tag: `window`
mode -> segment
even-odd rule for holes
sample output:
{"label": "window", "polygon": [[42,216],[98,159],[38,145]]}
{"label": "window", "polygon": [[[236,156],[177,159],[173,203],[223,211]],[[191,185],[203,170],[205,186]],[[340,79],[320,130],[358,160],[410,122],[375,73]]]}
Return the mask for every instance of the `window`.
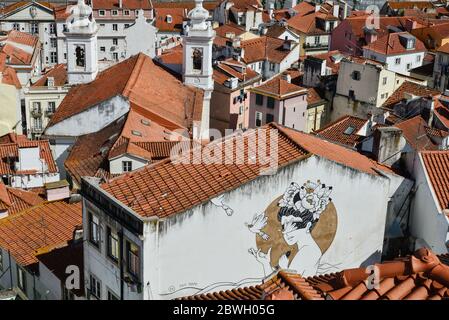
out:
{"label": "window", "polygon": [[112,10],[112,14],[113,16],[117,16],[118,15],[118,11],[116,10]]}
{"label": "window", "polygon": [[274,121],[274,116],[272,114],[268,114],[267,112],[266,117],[266,123],[269,123]]}
{"label": "window", "polygon": [[106,50],[106,49],[103,45],[101,48],[100,46],[100,51],[103,52],[107,51]]}
{"label": "window", "polygon": [[396,58],[395,60],[395,64],[398,65],[401,63],[401,58]]}
{"label": "window", "polygon": [[117,24],[113,24],[112,27],[113,27],[113,31],[118,31],[118,25]]}
{"label": "window", "polygon": [[382,84],[385,85],[387,84],[387,77],[384,77],[382,81]]}
{"label": "window", "polygon": [[17,31],[20,31],[20,24],[18,23],[13,23],[13,29]]}
{"label": "window", "polygon": [[53,63],[57,63],[57,52],[50,52],[50,62]]}
{"label": "window", "polygon": [[67,25],[65,24],[63,24],[63,32],[67,32],[68,30]]}
{"label": "window", "polygon": [[57,46],[57,39],[55,38],[51,38],[50,41],[50,45],[52,48],[56,48]]}
{"label": "window", "polygon": [[31,34],[37,34],[38,32],[38,23],[34,22],[32,23],[31,24]]}
{"label": "window", "polygon": [[104,28],[106,26],[104,25],[106,24],[102,23],[101,22],[100,27]]}
{"label": "window", "polygon": [[41,103],[39,102],[33,102],[32,105],[32,112],[35,113],[41,113]]}
{"label": "window", "polygon": [[118,296],[114,294],[114,293],[109,290],[108,291],[108,300],[119,300]]}
{"label": "window", "polygon": [[320,42],[320,37],[319,36],[315,36],[314,39],[315,46],[316,44],[317,46]]}
{"label": "window", "polygon": [[124,14],[125,16],[129,16],[130,15],[130,11],[128,10],[124,10]]}
{"label": "window", "polygon": [[358,71],[353,71],[352,75],[352,79],[358,81],[360,80],[361,76],[360,72]]}
{"label": "window", "polygon": [[167,15],[166,18],[167,23],[170,23],[168,24],[172,23],[173,20],[171,15]]}
{"label": "window", "polygon": [[334,22],[330,22],[330,30],[331,32],[334,28]]}
{"label": "window", "polygon": [[419,55],[417,56],[416,57],[416,62],[420,62],[421,60],[421,56]]}
{"label": "window", "polygon": [[354,90],[349,90],[348,95],[349,98],[353,100],[355,100],[355,95]]}
{"label": "window", "polygon": [[50,26],[50,34],[56,34],[56,25],[54,24],[50,24],[49,28]]}
{"label": "window", "polygon": [[128,172],[132,171],[132,161],[122,161],[122,171],[124,172]]}
{"label": "window", "polygon": [[258,68],[261,69],[262,69],[262,62],[259,62],[258,64]]}
{"label": "window", "polygon": [[276,64],[275,66],[275,64],[270,62],[269,66],[269,70],[271,71],[275,71]]}
{"label": "window", "polygon": [[192,56],[193,62],[193,69],[201,71],[202,69],[203,51],[203,49],[201,48],[195,48],[194,47]]}
{"label": "window", "polygon": [[130,25],[129,24],[125,24],[124,26],[125,30],[127,27],[128,29]]}
{"label": "window", "polygon": [[3,252],[1,248],[0,251],[0,271],[3,271]]}
{"label": "window", "polygon": [[349,126],[349,128],[348,126],[344,132],[345,135],[351,135],[355,130],[355,128],[351,126]]}
{"label": "window", "polygon": [[255,125],[256,127],[260,127],[262,124],[262,113],[260,112],[256,112],[255,115]]}
{"label": "window", "polygon": [[53,101],[49,102],[48,103],[48,109],[47,109],[49,113],[54,113],[56,108],[56,103]]}
{"label": "window", "polygon": [[242,115],[244,110],[244,108],[245,107],[241,106],[239,108],[239,115]]}
{"label": "window", "polygon": [[17,266],[17,283],[19,288],[25,293],[26,293],[26,276],[25,272],[21,267]]}
{"label": "window", "polygon": [[75,50],[76,60],[76,66],[81,67],[85,67],[85,50],[84,46],[78,45]]}
{"label": "window", "polygon": [[137,277],[139,276],[140,261],[139,260],[139,249],[137,245],[129,241],[127,241],[127,254],[128,262],[127,264],[128,272],[133,275]]}
{"label": "window", "polygon": [[256,105],[263,105],[264,96],[259,94],[256,94]]}
{"label": "window", "polygon": [[100,299],[101,299],[101,283],[96,277],[91,274],[90,277],[90,292],[95,298]]}
{"label": "window", "polygon": [[411,63],[408,63],[406,66],[407,70],[411,69]]}
{"label": "window", "polygon": [[103,10],[99,10],[99,16],[105,16],[105,11]]}
{"label": "window", "polygon": [[100,225],[98,217],[96,216],[90,212],[88,212],[89,224],[89,238],[90,242],[98,248],[100,247]]}
{"label": "window", "polygon": [[118,61],[118,53],[114,52],[113,55],[113,59],[114,61]]}
{"label": "window", "polygon": [[270,97],[267,97],[267,108],[274,109],[275,105],[275,101],[274,98]]}
{"label": "window", "polygon": [[118,39],[117,38],[113,38],[113,45],[118,45]]}
{"label": "window", "polygon": [[119,257],[119,239],[118,234],[109,227],[107,227],[108,251],[107,249],[107,255],[115,261],[118,261]]}

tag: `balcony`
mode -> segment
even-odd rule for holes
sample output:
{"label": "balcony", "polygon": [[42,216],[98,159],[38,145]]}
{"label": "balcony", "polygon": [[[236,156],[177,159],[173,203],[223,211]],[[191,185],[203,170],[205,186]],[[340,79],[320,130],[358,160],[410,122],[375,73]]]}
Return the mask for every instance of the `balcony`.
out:
{"label": "balcony", "polygon": [[327,43],[304,43],[303,48],[306,50],[310,51],[327,50],[329,46],[329,44]]}
{"label": "balcony", "polygon": [[37,109],[32,109],[31,112],[32,117],[36,118],[40,118],[42,116],[42,112],[41,109],[35,108]]}
{"label": "balcony", "polygon": [[45,116],[49,118],[51,118],[55,112],[55,110],[53,109],[47,109],[45,112]]}
{"label": "balcony", "polygon": [[43,128],[40,126],[32,126],[31,128],[31,132],[35,134],[39,134],[43,132]]}

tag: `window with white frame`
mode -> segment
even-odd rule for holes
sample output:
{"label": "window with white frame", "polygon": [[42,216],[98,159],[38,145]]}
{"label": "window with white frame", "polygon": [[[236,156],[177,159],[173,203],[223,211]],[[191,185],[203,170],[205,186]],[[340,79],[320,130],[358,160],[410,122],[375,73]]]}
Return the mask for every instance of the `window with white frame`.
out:
{"label": "window with white frame", "polygon": [[129,16],[130,15],[130,11],[128,10],[124,10],[124,14],[125,16]]}
{"label": "window with white frame", "polygon": [[95,275],[90,274],[90,294],[96,298],[99,299],[101,299],[101,283],[99,279],[94,276]]}
{"label": "window with white frame", "polygon": [[51,38],[50,40],[50,44],[51,48],[56,48],[57,46],[57,39],[55,38]]}
{"label": "window with white frame", "polygon": [[129,273],[137,277],[139,276],[140,263],[139,254],[139,250],[138,246],[130,241],[126,241],[127,249],[127,269]]}
{"label": "window with white frame", "polygon": [[262,124],[262,118],[263,114],[260,112],[256,112],[255,115],[255,125],[256,127],[260,127]]}
{"label": "window with white frame", "polygon": [[20,31],[20,24],[18,23],[13,23],[13,29],[17,31]]}
{"label": "window with white frame", "polygon": [[52,23],[49,25],[50,33],[51,34],[56,34],[56,25]]}
{"label": "window with white frame", "polygon": [[114,61],[118,61],[119,57],[118,58],[118,54],[119,53],[115,52],[113,54],[113,59]]}
{"label": "window with white frame", "polygon": [[21,267],[17,266],[17,283],[19,288],[25,293],[26,293],[26,274],[24,270]]}
{"label": "window with white frame", "polygon": [[111,39],[113,40],[113,45],[118,45],[118,39],[116,38]]}
{"label": "window with white frame", "polygon": [[31,24],[31,34],[37,34],[38,32],[38,23],[34,22],[32,23]]}
{"label": "window with white frame", "polygon": [[56,102],[52,101],[49,101],[48,104],[47,111],[50,113],[54,113],[56,110]]}
{"label": "window with white frame", "polygon": [[89,241],[95,246],[99,248],[100,246],[100,225],[99,218],[91,212],[88,212],[89,226]]}
{"label": "window with white frame", "polygon": [[113,27],[113,31],[118,31],[118,24],[113,24],[112,27]]}
{"label": "window with white frame", "polygon": [[107,228],[107,232],[108,248],[107,253],[110,258],[117,262],[119,258],[119,238],[117,232],[115,232],[112,228],[108,227]]}
{"label": "window with white frame", "polygon": [[50,52],[50,62],[53,63],[57,63],[57,52]]}
{"label": "window with white frame", "polygon": [[421,57],[422,56],[418,55],[416,57],[416,62],[420,62],[421,61]]}
{"label": "window with white frame", "polygon": [[99,16],[105,16],[105,10],[99,10]]}
{"label": "window with white frame", "polygon": [[275,67],[276,67],[275,63],[271,63],[270,61],[269,68],[270,71],[275,71]]}
{"label": "window with white frame", "polygon": [[382,84],[385,85],[387,84],[387,77],[383,77]]}
{"label": "window with white frame", "polygon": [[124,172],[128,172],[132,171],[132,161],[122,161],[122,171]]}
{"label": "window with white frame", "polygon": [[401,63],[401,58],[395,58],[395,64],[398,65]]}
{"label": "window with white frame", "polygon": [[118,15],[118,11],[116,10],[112,10],[112,14],[113,16],[117,16]]}

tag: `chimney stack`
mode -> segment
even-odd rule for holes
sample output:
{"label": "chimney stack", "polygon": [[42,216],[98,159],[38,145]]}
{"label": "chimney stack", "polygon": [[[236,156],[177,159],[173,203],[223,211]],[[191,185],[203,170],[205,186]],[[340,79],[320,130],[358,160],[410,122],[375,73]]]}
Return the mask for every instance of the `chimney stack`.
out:
{"label": "chimney stack", "polygon": [[291,75],[287,73],[283,74],[282,75],[282,79],[288,82],[289,83],[291,83]]}
{"label": "chimney stack", "polygon": [[51,182],[44,185],[46,192],[47,201],[53,201],[65,199],[70,197],[69,183],[65,180],[60,180],[62,181]]}
{"label": "chimney stack", "polygon": [[388,165],[394,165],[400,158],[404,147],[406,143],[401,130],[395,127],[381,127],[376,130],[373,135],[374,139],[373,144],[373,148],[372,152],[378,162]]}

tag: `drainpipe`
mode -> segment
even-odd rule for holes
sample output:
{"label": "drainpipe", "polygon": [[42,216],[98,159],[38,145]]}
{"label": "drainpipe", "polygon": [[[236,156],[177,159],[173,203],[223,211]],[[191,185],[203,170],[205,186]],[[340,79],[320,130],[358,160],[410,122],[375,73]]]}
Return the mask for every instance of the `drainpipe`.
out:
{"label": "drainpipe", "polygon": [[9,267],[10,274],[10,278],[11,288],[13,287],[13,283],[12,270],[11,257],[10,250],[8,250]]}
{"label": "drainpipe", "polygon": [[123,229],[122,227],[118,233],[119,238],[120,254],[120,260],[119,264],[120,268],[120,300],[124,300],[124,279],[123,260],[124,262],[123,255]]}

